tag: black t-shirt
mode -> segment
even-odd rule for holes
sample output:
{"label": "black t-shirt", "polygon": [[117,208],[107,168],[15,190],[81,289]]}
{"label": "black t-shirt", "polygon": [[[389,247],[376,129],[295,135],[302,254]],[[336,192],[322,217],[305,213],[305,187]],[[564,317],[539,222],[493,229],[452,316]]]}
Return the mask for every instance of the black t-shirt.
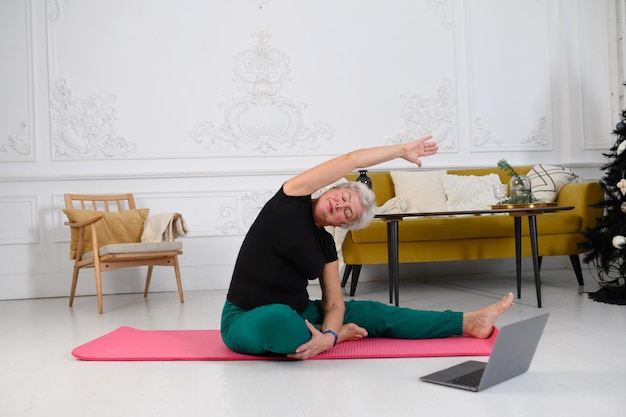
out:
{"label": "black t-shirt", "polygon": [[300,314],[307,307],[309,299],[307,289],[308,281],[321,277],[324,265],[338,259],[333,238],[324,228],[317,228],[312,213],[312,201],[310,196],[286,196],[281,188],[264,206],[245,237],[236,262],[227,298],[238,307],[245,309],[251,309],[259,306],[276,303],[289,305]]}

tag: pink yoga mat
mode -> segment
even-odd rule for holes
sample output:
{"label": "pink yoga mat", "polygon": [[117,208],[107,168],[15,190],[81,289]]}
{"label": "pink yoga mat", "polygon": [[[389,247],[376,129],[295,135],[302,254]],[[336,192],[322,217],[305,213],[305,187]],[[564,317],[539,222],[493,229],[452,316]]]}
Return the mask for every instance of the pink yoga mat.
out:
{"label": "pink yoga mat", "polygon": [[[141,330],[129,327],[121,327],[113,331],[76,348],[72,351],[72,355],[81,360],[102,361],[172,361],[176,360],[199,361],[262,360],[276,360],[285,358],[252,356],[233,352],[223,344],[219,330]],[[465,337],[454,337],[439,339],[417,340],[408,340],[377,338],[367,338],[360,341],[344,342],[325,352],[312,358],[317,360],[328,359],[398,358],[452,356],[489,356],[497,335],[497,329],[489,339],[477,339]]]}

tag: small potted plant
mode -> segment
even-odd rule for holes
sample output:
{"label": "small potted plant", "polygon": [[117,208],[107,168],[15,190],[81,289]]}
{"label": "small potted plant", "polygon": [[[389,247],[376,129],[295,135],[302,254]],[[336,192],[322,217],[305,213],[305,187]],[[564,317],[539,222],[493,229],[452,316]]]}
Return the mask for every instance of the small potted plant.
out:
{"label": "small potted plant", "polygon": [[531,189],[531,183],[528,176],[518,174],[505,159],[501,159],[497,164],[498,168],[506,172],[511,177],[510,184],[510,198],[502,203],[511,204],[528,204],[538,202],[538,201],[533,195]]}

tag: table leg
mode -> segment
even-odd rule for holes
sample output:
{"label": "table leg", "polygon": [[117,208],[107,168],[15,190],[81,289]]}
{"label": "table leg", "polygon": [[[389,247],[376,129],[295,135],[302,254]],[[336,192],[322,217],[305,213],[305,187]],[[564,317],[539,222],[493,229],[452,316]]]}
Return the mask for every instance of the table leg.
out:
{"label": "table leg", "polygon": [[537,296],[538,309],[542,307],[541,298],[541,293],[540,272],[538,252],[538,246],[537,229],[536,216],[531,215],[528,216],[529,224],[531,245],[532,253],[534,274]]}
{"label": "table leg", "polygon": [[389,282],[389,302],[394,303],[394,293],[395,295],[395,305],[399,305],[399,266],[398,243],[398,220],[388,220],[387,225],[388,260]]}
{"label": "table leg", "polygon": [[516,254],[516,268],[517,290],[517,296],[519,300],[521,297],[521,218],[516,216],[514,219],[515,246]]}

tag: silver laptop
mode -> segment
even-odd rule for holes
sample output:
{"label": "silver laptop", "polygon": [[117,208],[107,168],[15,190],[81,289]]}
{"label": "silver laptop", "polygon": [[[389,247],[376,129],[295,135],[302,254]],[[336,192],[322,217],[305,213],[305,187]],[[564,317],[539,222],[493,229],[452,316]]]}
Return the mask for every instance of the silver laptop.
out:
{"label": "silver laptop", "polygon": [[423,381],[474,391],[480,391],[526,372],[529,367],[546,324],[549,314],[545,313],[541,315],[503,326],[499,331],[488,362],[470,361],[421,377]]}

